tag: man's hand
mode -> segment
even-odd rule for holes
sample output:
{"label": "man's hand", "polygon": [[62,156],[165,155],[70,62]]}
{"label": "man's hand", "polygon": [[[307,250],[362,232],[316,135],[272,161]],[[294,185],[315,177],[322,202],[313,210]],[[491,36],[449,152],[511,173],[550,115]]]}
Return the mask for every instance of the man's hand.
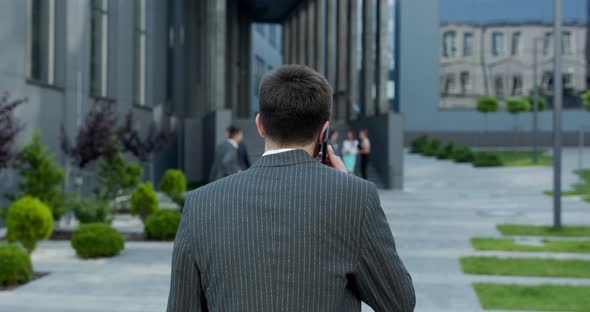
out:
{"label": "man's hand", "polygon": [[[345,166],[341,158],[335,154],[333,148],[329,144],[327,150],[326,165],[342,172],[347,173],[346,167]],[[320,152],[320,156],[321,158],[321,154]]]}

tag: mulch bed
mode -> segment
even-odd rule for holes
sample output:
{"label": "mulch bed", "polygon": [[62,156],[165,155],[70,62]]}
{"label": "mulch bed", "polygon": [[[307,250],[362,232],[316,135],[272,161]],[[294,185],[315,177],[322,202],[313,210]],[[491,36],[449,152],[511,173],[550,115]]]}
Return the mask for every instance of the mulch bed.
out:
{"label": "mulch bed", "polygon": [[8,291],[13,290],[21,286],[26,285],[26,284],[34,281],[48,275],[50,273],[46,272],[34,272],[32,277],[31,281],[27,282],[28,283],[19,284],[15,285],[5,286],[0,285],[0,291]]}
{"label": "mulch bed", "polygon": [[[50,236],[50,240],[61,241],[67,241],[71,240],[72,235],[74,231],[64,230],[54,230],[51,237]],[[125,239],[125,241],[149,241],[147,240],[146,240],[143,233],[121,233]]]}

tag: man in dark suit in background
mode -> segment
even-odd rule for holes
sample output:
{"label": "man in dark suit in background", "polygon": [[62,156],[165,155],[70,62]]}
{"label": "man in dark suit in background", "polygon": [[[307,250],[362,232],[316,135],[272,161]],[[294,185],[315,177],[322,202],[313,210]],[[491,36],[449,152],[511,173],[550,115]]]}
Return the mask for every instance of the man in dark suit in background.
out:
{"label": "man in dark suit in background", "polygon": [[238,148],[238,155],[241,169],[244,170],[248,169],[251,166],[248,153],[247,146],[244,140],[243,140],[239,143]]}
{"label": "man in dark suit in background", "polygon": [[332,148],[328,148],[327,164],[322,164],[314,158],[318,156],[324,132],[328,129],[333,94],[331,86],[323,76],[307,67],[299,65],[285,65],[263,77],[260,89],[260,113],[256,119],[257,130],[265,140],[265,154],[250,169],[212,183],[189,193],[176,239],[173,253],[171,286],[168,304],[168,312],[193,311],[335,311],[361,311],[361,300],[378,312],[414,311],[415,299],[412,281],[396,251],[393,237],[379,199],[376,185],[348,174],[340,158],[335,156]]}
{"label": "man in dark suit in background", "polygon": [[233,126],[227,127],[226,133],[229,138],[218,146],[215,153],[213,165],[211,169],[209,182],[212,182],[238,172],[242,170],[238,153],[239,144],[242,140],[243,136],[241,129]]}

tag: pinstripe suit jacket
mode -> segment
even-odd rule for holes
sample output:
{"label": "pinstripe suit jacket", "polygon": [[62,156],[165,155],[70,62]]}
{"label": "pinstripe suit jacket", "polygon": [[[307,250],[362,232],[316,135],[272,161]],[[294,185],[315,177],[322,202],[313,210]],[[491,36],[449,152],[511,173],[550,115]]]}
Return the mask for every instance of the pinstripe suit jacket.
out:
{"label": "pinstripe suit jacket", "polygon": [[250,169],[217,181],[189,193],[176,239],[173,253],[171,286],[168,303],[168,312],[194,311],[361,311],[361,300],[377,311],[414,311],[415,297],[411,278],[397,254],[393,238],[374,185],[358,178],[338,171],[318,163],[302,149],[262,157]]}

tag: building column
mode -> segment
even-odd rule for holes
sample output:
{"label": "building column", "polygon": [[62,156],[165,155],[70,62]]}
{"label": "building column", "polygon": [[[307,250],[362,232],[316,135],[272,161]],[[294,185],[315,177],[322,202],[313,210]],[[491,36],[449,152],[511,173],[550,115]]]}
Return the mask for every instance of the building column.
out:
{"label": "building column", "polygon": [[335,28],[336,24],[336,0],[327,0],[326,9],[326,22],[327,20],[325,37],[326,43],[326,53],[325,57],[326,63],[326,77],[333,87],[335,86],[336,64],[335,60],[336,44],[336,32]]}
{"label": "building column", "polygon": [[290,63],[291,52],[290,48],[291,32],[291,18],[289,18],[282,24],[283,32],[284,58],[283,63],[288,64]]}
{"label": "building column", "polygon": [[225,96],[226,92],[225,88],[226,60],[226,24],[227,12],[226,1],[215,1],[209,0],[210,13],[207,18],[210,20],[208,31],[211,45],[209,58],[211,66],[209,73],[212,85],[211,91],[210,106],[210,110],[219,110],[224,108],[225,104]]}
{"label": "building column", "polygon": [[325,63],[325,28],[326,24],[325,11],[325,0],[315,0],[315,14],[316,12],[315,21],[315,57],[316,55],[315,63],[317,71],[323,74],[327,73],[326,72]]}
{"label": "building column", "polygon": [[347,26],[348,22],[348,0],[339,0],[337,10],[337,47],[336,60],[337,64],[336,87],[336,98],[335,96],[336,103],[335,116],[337,120],[342,120],[346,118],[347,104],[348,78],[348,51],[347,53],[349,35]]}
{"label": "building column", "polygon": [[247,16],[240,13],[238,17],[239,29],[239,53],[238,57],[239,61],[239,92],[238,117],[247,117],[250,115],[251,99],[251,78],[250,71],[251,73],[252,45],[252,20]]}
{"label": "building column", "polygon": [[302,64],[306,64],[306,43],[307,39],[306,37],[307,31],[307,26],[306,24],[307,20],[306,16],[305,7],[302,7],[298,12],[298,42],[297,46],[298,50],[298,56],[297,63]]}
{"label": "building column", "polygon": [[316,15],[315,10],[315,0],[308,0],[306,6],[307,37],[306,40],[307,44],[306,59],[306,64],[312,68],[316,69],[315,42],[316,33],[315,30]]}
{"label": "building column", "polygon": [[383,114],[389,111],[389,105],[387,95],[387,85],[390,65],[388,61],[389,52],[388,37],[390,34],[388,30],[389,20],[390,16],[388,10],[388,0],[378,0],[378,22],[377,45],[377,75],[377,114]]}
{"label": "building column", "polygon": [[226,79],[226,108],[231,110],[233,116],[238,116],[239,110],[238,106],[239,104],[239,54],[239,34],[240,30],[238,5],[236,2],[228,1],[227,4],[227,17],[226,21],[227,25],[227,39],[226,43],[227,47],[227,60],[226,64],[227,68]]}
{"label": "building column", "polygon": [[375,112],[375,107],[372,94],[372,89],[374,78],[374,60],[373,45],[374,37],[372,24],[373,22],[373,0],[363,0],[363,16],[362,21],[363,25],[362,36],[362,79],[361,77],[362,85],[361,89],[362,99],[362,111],[365,116],[373,116]]}
{"label": "building column", "polygon": [[358,65],[358,0],[349,0],[348,31],[349,36],[348,45],[348,92],[347,115],[348,120],[356,119],[357,115],[353,108],[358,103],[358,80],[359,76]]}

